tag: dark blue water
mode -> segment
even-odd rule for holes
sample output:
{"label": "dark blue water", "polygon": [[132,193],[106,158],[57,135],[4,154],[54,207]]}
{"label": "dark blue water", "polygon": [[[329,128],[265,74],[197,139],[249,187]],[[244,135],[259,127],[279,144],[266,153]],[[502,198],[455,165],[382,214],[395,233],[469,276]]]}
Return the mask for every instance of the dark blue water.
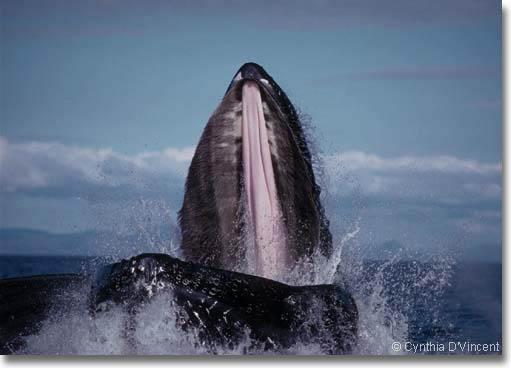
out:
{"label": "dark blue water", "polygon": [[0,278],[22,277],[29,276],[60,273],[82,273],[91,267],[94,259],[89,257],[71,256],[0,256]]}
{"label": "dark blue water", "polygon": [[[491,352],[462,351],[462,346],[458,345],[454,351],[448,352],[449,343],[496,344],[502,342],[502,265],[497,263],[461,264],[454,265],[449,273],[440,277],[436,274],[434,265],[422,264],[417,262],[401,261],[387,267],[379,279],[382,289],[383,301],[388,304],[389,314],[397,313],[406,317],[408,327],[406,341],[401,341],[403,349],[407,340],[416,344],[424,344],[417,353],[428,354],[487,354]],[[105,261],[87,257],[27,256],[0,256],[0,278],[17,277],[43,274],[64,273],[78,273],[89,272]],[[381,267],[381,262],[364,262],[361,282],[367,284],[367,290],[371,289],[376,281],[371,279]],[[408,344],[409,350],[414,348]],[[437,351],[443,347],[445,351]]]}
{"label": "dark blue water", "polygon": [[[449,272],[445,272],[444,267],[437,267],[433,264],[405,261],[401,261],[386,267],[382,275],[383,293],[391,311],[402,313],[408,319],[408,331],[406,341],[401,341],[401,348],[407,342],[418,344],[430,344],[426,346],[417,346],[417,353],[426,354],[493,354],[502,352],[502,265],[498,263],[466,263],[453,265]],[[498,351],[469,351],[469,344],[495,344],[499,342]],[[383,262],[365,262],[364,273],[370,279]],[[408,343],[407,352],[414,348]],[[471,349],[481,348],[483,345],[475,346]],[[365,284],[372,284],[366,280]]]}

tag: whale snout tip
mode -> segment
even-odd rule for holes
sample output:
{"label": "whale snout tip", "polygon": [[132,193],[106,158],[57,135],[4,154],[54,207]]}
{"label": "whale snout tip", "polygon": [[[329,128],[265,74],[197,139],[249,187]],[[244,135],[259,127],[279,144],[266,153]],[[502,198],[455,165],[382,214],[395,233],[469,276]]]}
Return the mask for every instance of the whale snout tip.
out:
{"label": "whale snout tip", "polygon": [[264,71],[263,71],[262,67],[255,63],[251,62],[243,64],[238,72],[237,77],[239,76],[240,79],[259,80],[264,79],[263,75]]}
{"label": "whale snout tip", "polygon": [[230,91],[231,87],[233,86],[235,82],[244,81],[255,81],[263,84],[267,86],[271,86],[270,79],[266,72],[261,66],[256,63],[252,62],[247,62],[241,66],[235,75],[228,88],[226,93]]}

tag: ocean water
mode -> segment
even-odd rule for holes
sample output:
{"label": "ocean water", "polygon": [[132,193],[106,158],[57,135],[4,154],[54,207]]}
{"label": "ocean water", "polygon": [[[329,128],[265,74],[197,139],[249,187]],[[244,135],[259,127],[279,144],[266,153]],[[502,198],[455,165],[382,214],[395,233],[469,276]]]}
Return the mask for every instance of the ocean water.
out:
{"label": "ocean water", "polygon": [[[502,342],[502,265],[494,263],[454,263],[450,260],[439,260],[425,263],[395,258],[384,261],[363,260],[346,264],[340,263],[333,266],[322,279],[310,280],[311,283],[331,280],[340,283],[352,292],[359,308],[359,342],[353,354],[493,354],[502,353],[502,345],[496,347],[499,351],[476,351],[482,349],[482,344],[493,344],[492,349]],[[195,336],[178,331],[175,327],[174,313],[169,308],[168,296],[163,295],[154,299],[140,315],[141,327],[136,330],[136,351],[125,343],[123,336],[123,312],[113,309],[96,320],[89,318],[85,307],[66,308],[66,313],[57,313],[44,323],[40,332],[26,338],[27,348],[19,353],[56,354],[199,354],[208,352],[194,345]],[[96,268],[108,261],[96,257],[0,256],[0,278],[61,273],[93,273]],[[297,346],[286,353],[297,354],[321,354],[318,346]],[[246,341],[233,349],[220,350],[220,354],[243,354],[250,343],[248,336]],[[88,290],[76,290],[77,298],[86,305]]]}

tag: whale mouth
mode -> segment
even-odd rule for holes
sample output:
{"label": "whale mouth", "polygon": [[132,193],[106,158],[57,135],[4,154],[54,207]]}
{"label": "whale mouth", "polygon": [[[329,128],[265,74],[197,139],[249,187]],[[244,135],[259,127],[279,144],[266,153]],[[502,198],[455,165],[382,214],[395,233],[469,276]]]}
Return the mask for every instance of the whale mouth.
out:
{"label": "whale mouth", "polygon": [[183,206],[179,212],[179,222],[182,238],[180,250],[186,260],[218,268],[247,273],[286,282],[290,271],[303,260],[310,259],[318,249],[327,258],[331,253],[331,236],[320,200],[321,189],[315,179],[312,157],[299,115],[286,94],[270,75],[257,63],[245,63],[234,75],[223,98],[207,122],[194,154],[186,180]]}
{"label": "whale mouth", "polygon": [[248,233],[254,246],[255,264],[255,271],[257,275],[273,278],[277,278],[280,267],[285,261],[285,236],[281,210],[279,203],[271,154],[268,130],[264,114],[261,93],[258,83],[248,79],[242,86],[242,148],[243,178],[247,203],[246,213],[247,217]]}

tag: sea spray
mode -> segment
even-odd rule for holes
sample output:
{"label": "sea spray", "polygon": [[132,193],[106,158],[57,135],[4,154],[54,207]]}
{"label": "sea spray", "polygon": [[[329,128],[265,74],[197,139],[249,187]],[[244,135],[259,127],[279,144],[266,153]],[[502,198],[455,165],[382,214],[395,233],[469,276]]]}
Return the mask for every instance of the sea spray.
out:
{"label": "sea spray", "polygon": [[[453,262],[448,256],[423,262],[411,261],[410,255],[402,250],[384,260],[373,260],[359,240],[360,235],[370,233],[371,229],[364,225],[362,193],[357,179],[345,171],[342,162],[325,162],[309,134],[315,170],[323,190],[322,197],[333,238],[333,255],[328,260],[317,251],[312,257],[300,260],[285,276],[285,282],[292,285],[306,285],[334,283],[350,291],[355,299],[359,311],[358,342],[353,354],[395,354],[391,343],[405,341],[410,338],[410,329],[418,299],[433,301],[430,316],[441,324],[441,318],[433,302],[439,300],[449,283]],[[38,334],[26,337],[26,347],[23,353],[48,354],[210,354],[192,331],[184,332],[176,322],[176,307],[172,303],[172,295],[164,293],[156,297],[140,311],[130,333],[126,335],[127,320],[131,317],[118,306],[95,318],[91,317],[87,308],[88,289],[76,290],[80,303],[56,309],[50,318],[44,322]],[[93,226],[101,231],[94,254],[103,254],[95,262],[97,267],[145,252],[159,252],[179,257],[179,230],[176,225],[176,206],[162,198],[146,198],[141,192],[138,199],[121,201],[90,200],[94,211]],[[270,352],[252,349],[248,331],[246,337],[241,343],[231,347],[217,347],[217,354],[266,354]],[[290,354],[324,354],[319,345],[306,339],[281,353]],[[250,252],[239,253],[236,270],[251,273]],[[338,190],[350,190],[350,196],[338,197]],[[311,310],[311,321],[318,317]]]}

